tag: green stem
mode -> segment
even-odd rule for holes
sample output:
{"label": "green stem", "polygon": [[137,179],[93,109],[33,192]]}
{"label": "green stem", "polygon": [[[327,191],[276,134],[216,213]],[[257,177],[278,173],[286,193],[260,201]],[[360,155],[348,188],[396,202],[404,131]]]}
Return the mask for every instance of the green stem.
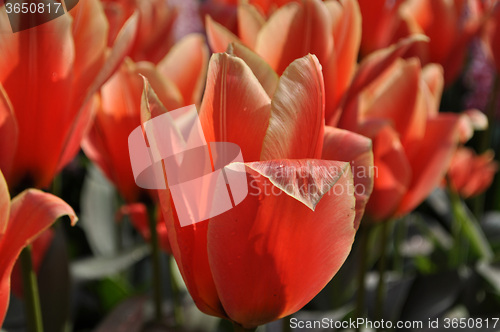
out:
{"label": "green stem", "polygon": [[148,209],[149,215],[150,243],[152,251],[152,273],[153,281],[152,279],[153,294],[155,313],[155,320],[159,322],[163,322],[163,307],[162,286],[161,279],[162,281],[161,270],[160,253],[159,242],[156,225],[156,220],[155,211],[154,207]]}
{"label": "green stem", "polygon": [[43,326],[40,303],[38,289],[36,274],[34,271],[32,263],[31,247],[29,246],[22,250],[20,257],[22,276],[24,301],[27,320],[27,330],[30,332],[43,332]]}
{"label": "green stem", "polygon": [[173,256],[169,256],[170,262],[169,261],[170,280],[173,302],[173,310],[175,323],[176,327],[182,327],[183,323],[182,305],[180,288],[175,277],[173,267],[175,263]]}
{"label": "green stem", "polygon": [[[453,218],[452,231],[454,238],[454,248],[452,258],[450,262],[451,267],[456,267],[462,264],[466,264],[468,260],[468,256],[467,252],[464,252],[464,248],[468,248],[469,244],[473,253],[480,259],[491,261],[494,257],[493,251],[488,242],[478,223],[466,210],[458,194],[454,190],[450,189],[448,191],[450,196]],[[463,243],[467,240],[467,244]]]}
{"label": "green stem", "polygon": [[258,328],[253,328],[249,329],[245,328],[237,323],[235,322],[233,322],[233,326],[234,332],[253,332]]}
{"label": "green stem", "polygon": [[364,316],[365,284],[366,275],[367,271],[368,241],[369,226],[362,225],[359,230],[360,242],[360,251],[361,255],[359,263],[358,273],[357,278],[358,287],[356,307],[355,318],[360,318]]}
{"label": "green stem", "polygon": [[376,295],[375,310],[375,319],[381,320],[383,315],[385,288],[385,276],[387,261],[386,257],[389,227],[388,228],[389,221],[384,221],[381,226],[382,227],[381,232],[382,234],[380,252],[379,271],[379,277],[377,291]]}
{"label": "green stem", "polygon": [[403,275],[404,269],[404,259],[402,254],[400,250],[402,244],[406,236],[407,228],[407,222],[398,222],[395,227],[395,233],[394,256],[394,270]]}

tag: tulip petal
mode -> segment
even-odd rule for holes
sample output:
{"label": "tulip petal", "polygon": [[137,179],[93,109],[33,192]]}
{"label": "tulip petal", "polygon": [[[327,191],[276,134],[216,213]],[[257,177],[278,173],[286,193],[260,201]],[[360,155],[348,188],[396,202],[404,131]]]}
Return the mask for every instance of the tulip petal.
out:
{"label": "tulip petal", "polygon": [[361,17],[358,3],[353,0],[343,0],[341,6],[339,2],[328,1],[324,4],[331,13],[333,24],[334,47],[332,55],[327,63],[322,63],[324,67],[325,87],[327,92],[326,97],[326,107],[325,114],[327,120],[333,118],[330,123],[335,123],[340,115],[337,111],[342,98],[348,88],[356,68],[361,38]]}
{"label": "tulip petal", "polygon": [[353,173],[356,203],[356,214],[354,226],[357,230],[363,216],[366,205],[373,189],[374,177],[374,167],[373,160],[372,143],[370,139],[361,135],[348,131],[328,126],[325,127],[322,159],[327,160],[335,160],[349,162]]}
{"label": "tulip petal", "polygon": [[58,170],[61,170],[65,165],[71,161],[79,150],[81,141],[89,129],[90,123],[93,117],[91,101],[94,95],[98,90],[113,74],[121,64],[126,55],[130,51],[136,32],[138,19],[137,14],[133,14],[126,22],[118,35],[109,55],[91,85],[87,90],[84,98],[81,104],[74,105],[80,111],[73,119],[72,125],[67,128],[66,136],[64,144],[64,148],[58,164]]}
{"label": "tulip petal", "polygon": [[184,281],[190,294],[199,310],[209,315],[225,318],[228,318],[220,302],[214,282],[208,260],[207,245],[207,239],[208,221],[199,222],[190,226],[181,227],[177,217],[173,208],[169,190],[159,190],[158,195],[164,219],[166,223],[168,237],[171,249]]}
{"label": "tulip petal", "polygon": [[119,33],[107,58],[105,63],[87,91],[87,95],[85,99],[90,99],[98,90],[113,74],[117,70],[132,47],[134,39],[136,35],[138,22],[139,19],[137,14],[133,14],[125,23]]}
{"label": "tulip petal", "polygon": [[[135,72],[132,73],[132,78],[137,80],[138,84],[140,80],[138,78],[139,74],[146,77],[160,100],[166,109],[170,111],[182,107],[185,103],[183,100],[183,96],[177,85],[166,76],[162,75],[152,63],[148,62],[138,62],[136,66]],[[137,93],[142,90],[136,89]]]}
{"label": "tulip petal", "polygon": [[367,122],[362,129],[361,133],[372,138],[375,170],[374,184],[372,193],[366,207],[366,212],[371,222],[385,221],[393,216],[399,205],[410,184],[412,172],[412,168],[406,156],[397,134],[390,124],[382,122]]}
{"label": "tulip petal", "polygon": [[295,60],[309,54],[315,54],[321,63],[326,63],[333,49],[333,42],[331,34],[332,28],[332,23],[329,15],[322,2],[318,0],[308,0],[300,4],[294,2],[286,5],[277,10],[270,18],[263,27],[259,33],[255,48],[256,53],[264,58],[278,74],[283,73],[287,66]]}
{"label": "tulip petal", "polygon": [[203,36],[199,34],[190,34],[182,39],[174,45],[165,58],[161,60],[157,67],[158,71],[173,82],[180,91],[183,97],[184,105],[195,104],[199,104],[205,81],[205,75],[208,63],[208,50]]}
{"label": "tulip petal", "polygon": [[422,68],[422,77],[425,83],[426,88],[423,92],[427,94],[426,100],[427,99],[429,104],[428,109],[428,116],[431,117],[437,116],[439,109],[444,86],[443,67],[437,64],[429,64]]}
{"label": "tulip petal", "polygon": [[0,82],[3,86],[12,104],[19,130],[18,143],[14,165],[9,176],[9,183],[14,186],[20,181],[25,181],[31,185],[42,186],[48,185],[55,173],[66,130],[72,123],[71,103],[73,76],[74,48],[71,32],[71,19],[69,15],[63,15],[40,26],[14,33],[0,33]]}
{"label": "tulip petal", "polygon": [[270,99],[248,66],[240,58],[222,53],[213,55],[209,65],[206,88],[199,115],[207,142],[231,142],[240,146],[244,161],[255,161],[259,159],[266,130],[268,126],[270,114]]}
{"label": "tulip petal", "polygon": [[174,25],[178,16],[178,9],[170,6],[169,2],[161,0],[144,1],[132,2],[140,17],[137,32],[133,49],[131,50],[130,57],[135,61],[149,61],[156,64],[166,55],[170,48],[174,43]]}
{"label": "tulip petal", "polygon": [[385,71],[412,46],[416,44],[428,41],[428,37],[421,35],[412,35],[387,48],[374,52],[364,59],[359,66],[349,88],[346,97],[345,95],[348,112],[344,111],[340,118],[338,126],[342,128],[355,128],[358,120],[358,114],[355,114],[360,108],[349,106],[350,103],[356,102],[356,99],[360,92],[378,78]]}
{"label": "tulip petal", "polygon": [[[347,257],[354,239],[355,230],[353,226],[355,201],[351,191],[353,184],[348,163],[318,160],[275,160],[271,161],[251,163],[249,172],[250,188],[258,190],[249,193],[246,199],[230,211],[211,219],[208,228],[208,252],[210,265],[220,299],[229,317],[246,328],[251,328],[294,313],[310,301],[334,276]],[[314,211],[305,203],[309,194],[314,194]],[[318,188],[323,195],[316,195]]]}
{"label": "tulip petal", "polygon": [[[467,198],[475,196],[485,191],[491,184],[495,175],[498,170],[498,162],[494,161],[494,155],[493,151],[489,150],[480,155],[471,154],[468,160],[464,161],[471,164],[471,172],[463,174],[468,178],[461,188],[459,186],[459,192],[462,197]],[[450,179],[451,177],[451,166],[450,168]],[[458,165],[458,167],[462,167],[464,165]],[[457,172],[461,172],[460,168]]]}
{"label": "tulip petal", "polygon": [[231,43],[228,48],[227,52],[240,58],[244,60],[245,62],[250,68],[266,92],[271,99],[277,87],[279,81],[279,77],[269,65],[258,55],[246,47],[239,43]]}
{"label": "tulip petal", "polygon": [[361,63],[352,82],[349,92],[350,95],[355,95],[374,80],[395,61],[403,55],[409,48],[418,43],[426,42],[430,39],[423,35],[412,35],[387,48],[374,52],[364,59]]}
{"label": "tulip petal", "polygon": [[6,93],[1,84],[0,85],[0,149],[1,153],[0,162],[0,170],[8,179],[12,164],[16,151],[18,136],[18,128],[13,109]]}
{"label": "tulip petal", "polygon": [[77,110],[86,96],[85,93],[87,89],[98,74],[106,59],[105,55],[109,27],[101,3],[97,0],[91,0],[87,1],[80,1],[76,8],[71,13],[73,20],[72,32],[75,45],[75,61],[74,65],[75,75],[75,90],[79,97],[75,96],[75,103]]}
{"label": "tulip petal", "polygon": [[362,43],[362,48],[361,52],[363,55],[367,55],[390,44],[398,18],[398,12],[400,5],[405,1],[393,1],[389,2],[385,0],[358,0],[361,12],[363,18],[362,33],[363,38]]}
{"label": "tulip petal", "polygon": [[367,89],[362,93],[367,96],[369,105],[362,112],[361,117],[369,118],[390,119],[393,123],[394,129],[399,133],[401,143],[408,152],[410,146],[421,140],[425,131],[425,123],[428,115],[424,99],[422,99],[419,91],[421,70],[419,60],[414,58],[406,61],[399,59],[390,68],[388,73],[385,73],[379,78]]}
{"label": "tulip petal", "polygon": [[0,268],[0,325],[1,327],[9,301],[10,283],[10,277],[14,264],[22,249],[28,245],[59,218],[66,215],[70,217],[72,224],[76,223],[77,218],[72,208],[59,198],[50,194],[37,190],[31,189],[23,192],[14,198],[11,203],[11,211],[9,220],[5,234],[0,240]]}
{"label": "tulip petal", "polygon": [[454,114],[446,114],[442,113],[436,118],[428,120],[424,139],[421,145],[419,153],[409,160],[413,171],[411,184],[397,211],[397,215],[401,216],[409,212],[419,205],[441,181],[449,167],[452,158],[458,142],[458,116]]}
{"label": "tulip petal", "polygon": [[213,53],[220,53],[225,52],[229,44],[234,42],[238,42],[239,38],[219,23],[215,21],[209,16],[207,15],[205,24],[208,42]]}
{"label": "tulip petal", "polygon": [[271,110],[271,117],[264,141],[261,158],[257,160],[321,158],[324,124],[324,87],[320,64],[314,55],[308,55],[294,61],[285,71],[281,77],[272,101]]}
{"label": "tulip petal", "polygon": [[245,3],[241,3],[237,8],[238,26],[239,34],[242,42],[249,47],[253,49],[255,46],[258,34],[265,22],[264,18],[258,11],[254,6]]}

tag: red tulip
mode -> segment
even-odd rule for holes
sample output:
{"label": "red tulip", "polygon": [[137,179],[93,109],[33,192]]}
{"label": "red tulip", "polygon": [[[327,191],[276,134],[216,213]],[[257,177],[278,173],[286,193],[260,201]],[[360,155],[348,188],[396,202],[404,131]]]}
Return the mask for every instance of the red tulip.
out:
{"label": "red tulip", "polygon": [[16,260],[22,249],[34,241],[43,231],[47,229],[59,218],[66,215],[70,217],[73,224],[78,220],[73,210],[62,200],[50,194],[33,189],[26,190],[14,197],[11,202],[7,185],[3,176],[0,171],[0,327],[2,326],[9,302],[11,273]]}
{"label": "red tulip", "polygon": [[480,194],[486,190],[491,184],[495,175],[498,170],[498,163],[494,159],[494,154],[492,151],[488,151],[478,156],[472,149],[463,147],[457,150],[452,160],[448,173],[448,177],[451,188],[457,192],[458,192],[461,197],[466,198],[472,197]]}
{"label": "red tulip", "polygon": [[0,39],[0,86],[0,118],[1,146],[6,148],[1,150],[0,166],[11,188],[44,187],[48,186],[57,172],[71,160],[79,149],[80,141],[92,117],[92,103],[86,103],[98,88],[111,74],[122,59],[134,34],[135,26],[135,18],[131,19],[124,29],[114,48],[108,53],[106,47],[107,23],[100,3],[96,0],[82,1],[69,13],[34,28],[10,34],[9,21],[4,7],[0,7],[0,30],[4,31]]}
{"label": "red tulip", "polygon": [[[221,24],[233,33],[237,33],[241,26],[238,22],[238,6],[242,2],[238,0],[207,0],[202,3],[201,8],[201,12],[204,18],[207,14],[208,15],[217,22]],[[279,8],[291,2],[295,2],[300,3],[300,0],[249,0],[248,3],[256,8],[259,14],[267,17],[273,13]]]}
{"label": "red tulip", "polygon": [[88,135],[84,140],[82,147],[87,156],[98,165],[109,180],[114,183],[120,193],[128,203],[137,202],[143,192],[135,183],[128,154],[128,135],[141,123],[140,102],[143,84],[140,74],[148,77],[166,107],[171,110],[193,103],[199,103],[201,96],[208,59],[208,51],[203,37],[196,34],[192,34],[179,41],[156,67],[148,62],[140,62],[136,64],[128,59],[101,89],[100,98],[94,123]]}
{"label": "red tulip", "polygon": [[437,65],[428,65],[422,68],[419,59],[404,60],[398,57],[419,39],[410,39],[392,47],[374,53],[362,62],[354,79],[346,100],[340,126],[357,132],[373,139],[374,163],[376,170],[373,192],[367,206],[367,213],[373,221],[383,221],[393,217],[403,216],[417,207],[440,182],[445,175],[458,142],[458,128],[459,116],[454,114],[438,113],[439,103],[443,86],[443,76],[441,67]]}
{"label": "red tulip", "polygon": [[[241,148],[249,184],[249,194],[241,203],[227,212],[195,224],[181,227],[168,190],[158,191],[174,256],[190,293],[199,309],[208,314],[228,319],[248,329],[291,314],[300,309],[316,295],[336,273],[348,255],[356,232],[355,218],[358,214],[351,171],[348,163],[328,160],[319,160],[325,152],[325,146],[335,147],[334,141],[345,143],[345,149],[327,150],[329,154],[339,157],[364,159],[363,155],[369,142],[361,142],[359,136],[324,128],[324,90],[320,65],[315,56],[309,55],[296,60],[286,69],[279,80],[266,63],[247,49],[236,46],[236,52],[246,60],[227,54],[214,54],[209,64],[207,84],[199,115],[207,142],[233,142]],[[142,100],[155,117],[163,107],[147,85]]]}
{"label": "red tulip", "polygon": [[299,3],[295,2],[288,3],[272,13],[267,20],[263,17],[255,7],[248,4],[243,4],[238,7],[238,26],[239,30],[237,36],[220,24],[207,17],[206,26],[209,43],[214,52],[225,52],[230,42],[240,42],[260,55],[278,74],[282,74],[291,62],[310,53],[316,55],[322,66],[325,84],[326,97],[326,119],[337,120],[339,115],[337,111],[342,97],[348,87],[356,67],[357,58],[361,36],[361,18],[357,2],[353,0],[333,1],[307,0]]}
{"label": "red tulip", "polygon": [[408,0],[404,1],[398,0],[393,1],[377,0],[372,1],[359,0],[363,21],[363,36],[361,49],[365,55],[396,42],[401,38],[416,34],[426,34],[430,39],[429,44],[420,44],[412,50],[411,55],[419,57],[423,66],[430,63],[437,63],[443,66],[446,85],[451,84],[459,74],[464,64],[468,44],[479,31],[483,14],[481,0]]}
{"label": "red tulip", "polygon": [[174,24],[177,17],[177,10],[170,6],[166,0],[100,0],[103,4],[110,26],[108,44],[112,45],[125,22],[137,11],[139,21],[136,35],[133,46],[128,55],[135,61],[149,61],[157,64],[168,52],[175,42],[174,29]]}

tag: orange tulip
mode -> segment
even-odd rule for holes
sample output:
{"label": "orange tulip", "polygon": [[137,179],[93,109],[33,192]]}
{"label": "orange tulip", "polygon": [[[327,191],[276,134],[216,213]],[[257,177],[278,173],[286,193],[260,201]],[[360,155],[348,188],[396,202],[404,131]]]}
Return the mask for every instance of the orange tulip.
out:
{"label": "orange tulip", "polygon": [[494,159],[494,154],[492,151],[488,151],[478,156],[471,148],[461,147],[455,153],[448,171],[448,177],[451,188],[457,192],[464,198],[472,197],[480,194],[486,190],[491,184],[495,175],[498,170],[498,163]]}
{"label": "orange tulip", "polygon": [[110,46],[115,40],[124,23],[137,11],[138,13],[138,24],[137,33],[134,41],[133,46],[128,55],[135,61],[149,61],[157,64],[168,52],[175,42],[174,30],[173,28],[177,15],[177,10],[170,6],[166,0],[100,0],[103,4],[107,18],[110,24],[110,28],[108,40]]}
{"label": "orange tulip", "polygon": [[367,206],[367,213],[373,221],[383,221],[393,217],[403,216],[417,207],[440,182],[445,175],[458,142],[458,130],[459,116],[454,114],[437,113],[444,83],[442,69],[439,65],[431,64],[422,68],[418,59],[403,60],[399,56],[417,40],[410,39],[390,48],[375,52],[361,63],[348,94],[340,126],[365,135],[373,140],[374,163],[377,172],[375,176],[374,189]]}
{"label": "orange tulip", "polygon": [[62,200],[50,194],[33,189],[26,190],[11,200],[5,179],[0,171],[0,327],[2,326],[9,302],[11,273],[14,265],[22,249],[30,244],[42,233],[47,229],[59,218],[66,215],[69,216],[73,224],[78,220],[73,210]]}
{"label": "orange tulip", "polygon": [[450,85],[458,76],[464,64],[468,44],[479,31],[483,14],[483,9],[481,5],[481,0],[407,0],[403,1],[399,0],[390,1],[380,0],[371,1],[365,0],[359,0],[363,19],[363,36],[361,49],[365,56],[378,49],[388,46],[402,38],[415,34],[426,34],[430,39],[429,44],[421,44],[413,49],[410,55],[418,56],[423,66],[430,63],[439,63],[444,69],[445,84]]}
{"label": "orange tulip", "polygon": [[355,71],[361,36],[361,18],[358,5],[355,0],[331,1],[323,2],[319,0],[308,0],[301,2],[291,2],[274,11],[267,20],[259,12],[254,6],[247,4],[240,5],[237,12],[239,35],[234,34],[220,24],[207,17],[206,26],[209,44],[214,52],[225,52],[230,42],[240,42],[260,55],[278,74],[282,74],[291,62],[310,53],[316,55],[321,64],[325,82],[326,100],[326,119],[337,120],[339,115],[337,109]]}
{"label": "orange tulip", "polygon": [[122,60],[127,51],[135,30],[135,16],[126,25],[115,46],[109,53],[106,48],[107,23],[100,3],[96,0],[81,1],[69,14],[63,15],[49,22],[31,29],[9,34],[10,29],[5,7],[0,7],[0,28],[2,32],[0,40],[0,87],[0,124],[0,141],[1,151],[0,166],[11,188],[16,191],[20,188],[48,186],[57,172],[71,160],[79,149],[80,141],[92,117],[92,103],[87,103],[98,88],[111,74]]}
{"label": "orange tulip", "polygon": [[[203,16],[210,15],[210,17],[227,28],[230,32],[237,33],[238,29],[239,29],[237,9],[241,1],[237,0],[209,0],[203,2],[201,6],[201,12]],[[249,0],[248,3],[256,8],[261,15],[267,17],[279,8],[291,2],[296,2],[300,4],[301,0]]]}
{"label": "orange tulip", "polygon": [[97,164],[109,180],[115,185],[122,196],[129,203],[137,202],[144,193],[135,183],[129,158],[128,149],[128,136],[141,122],[140,106],[143,84],[140,74],[148,77],[166,107],[171,110],[193,103],[199,103],[201,96],[208,59],[208,53],[203,36],[192,34],[179,41],[156,67],[151,63],[145,62],[133,63],[130,59],[126,60],[119,70],[109,80],[101,89],[100,98],[94,123],[88,135],[83,142],[82,147],[86,155]]}
{"label": "orange tulip", "polygon": [[[340,158],[371,161],[369,140],[324,126],[324,90],[320,64],[314,55],[308,55],[292,62],[279,79],[264,61],[244,47],[233,45],[233,52],[242,57],[226,54],[214,54],[209,65],[206,88],[199,115],[207,142],[231,142],[239,145],[246,166],[249,194],[241,203],[227,212],[192,225],[181,227],[168,190],[158,191],[174,256],[189,291],[199,309],[208,314],[228,319],[248,329],[296,312],[314,297],[333,277],[345,260],[350,250],[357,227],[355,219],[359,212],[354,192],[354,185],[349,163],[320,159],[325,153]],[[147,85],[142,100],[153,117],[160,114],[163,107]],[[346,146],[338,149],[340,141]]]}

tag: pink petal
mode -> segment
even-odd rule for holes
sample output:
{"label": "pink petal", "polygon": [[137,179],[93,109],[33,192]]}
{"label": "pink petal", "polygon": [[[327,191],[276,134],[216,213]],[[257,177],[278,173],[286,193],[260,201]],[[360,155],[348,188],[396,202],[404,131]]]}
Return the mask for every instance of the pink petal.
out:
{"label": "pink petal", "polygon": [[314,55],[308,55],[294,61],[284,72],[280,80],[272,101],[271,110],[271,116],[264,142],[260,160],[320,158],[322,149],[324,124],[324,87],[320,64]]}
{"label": "pink petal", "polygon": [[233,42],[238,42],[239,38],[223,26],[217,22],[207,15],[205,24],[208,41],[212,52],[216,53],[220,53],[225,52],[229,44]]}
{"label": "pink petal", "polygon": [[258,55],[246,47],[239,43],[232,43],[228,48],[228,53],[236,56],[242,59],[250,68],[268,95],[272,98],[277,87],[279,81],[279,77],[269,65]]}
{"label": "pink petal", "polygon": [[[325,88],[327,92],[326,97],[326,119],[334,117],[337,121],[340,114],[335,114],[339,106],[341,99],[348,88],[356,68],[361,38],[361,18],[359,6],[355,0],[344,0],[341,7],[340,2],[325,2],[325,5],[329,10],[332,16],[334,45],[333,51],[328,63],[324,63]],[[336,15],[338,11],[340,15]]]}
{"label": "pink petal", "polygon": [[322,1],[316,0],[308,0],[301,4],[295,3],[290,3],[280,8],[273,14],[260,31],[255,48],[256,53],[264,58],[278,74],[282,74],[291,62],[308,54],[315,54],[321,63],[326,63],[332,51],[333,46],[333,42],[331,34],[332,28],[332,23],[327,11]]}
{"label": "pink petal", "polygon": [[174,45],[165,58],[161,60],[157,67],[159,72],[174,83],[180,91],[183,97],[184,105],[195,104],[200,104],[205,81],[205,75],[208,63],[208,50],[203,36],[199,34],[190,34],[182,39]]}
{"label": "pink petal", "polygon": [[240,146],[243,158],[246,162],[259,160],[263,142],[270,116],[270,99],[248,66],[239,58],[226,54],[214,54],[210,62],[207,77],[207,83],[200,112],[200,118],[207,142],[231,142]]}
{"label": "pink petal", "polygon": [[238,22],[238,28],[240,37],[242,42],[249,47],[253,49],[255,47],[258,34],[265,22],[264,18],[254,6],[244,3],[243,3],[238,6],[237,12]]}

